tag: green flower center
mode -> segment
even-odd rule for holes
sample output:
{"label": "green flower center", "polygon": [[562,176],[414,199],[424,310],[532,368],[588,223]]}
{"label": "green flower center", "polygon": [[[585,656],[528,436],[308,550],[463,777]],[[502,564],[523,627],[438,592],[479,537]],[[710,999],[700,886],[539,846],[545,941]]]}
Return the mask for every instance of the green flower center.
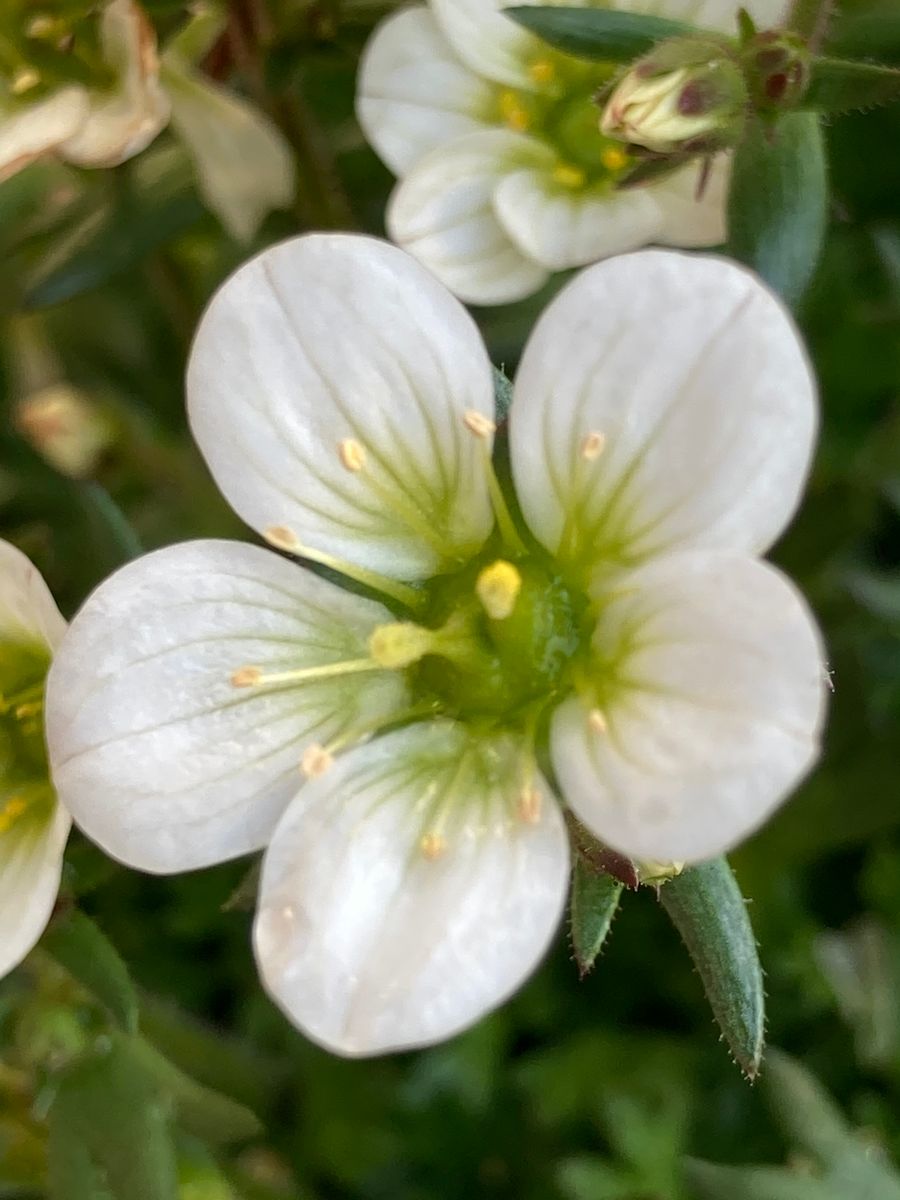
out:
{"label": "green flower center", "polygon": [[0,836],[27,815],[31,818],[44,816],[53,796],[49,782],[43,723],[45,677],[49,663],[48,655],[40,649],[16,644],[0,645]]}
{"label": "green flower center", "polygon": [[621,144],[603,135],[599,128],[600,110],[595,101],[597,90],[611,79],[613,70],[610,66],[582,63],[550,50],[547,55],[530,63],[529,72],[536,86],[534,91],[498,89],[491,117],[516,132],[527,133],[555,151],[556,161],[552,175],[554,183],[565,190],[610,189],[633,161]]}

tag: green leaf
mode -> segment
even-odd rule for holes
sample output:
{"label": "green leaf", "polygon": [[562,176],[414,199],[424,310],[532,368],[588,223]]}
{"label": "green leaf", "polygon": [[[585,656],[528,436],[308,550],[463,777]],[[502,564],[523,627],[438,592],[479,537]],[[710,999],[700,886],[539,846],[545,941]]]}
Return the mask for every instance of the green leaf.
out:
{"label": "green leaf", "polygon": [[114,1200],[178,1200],[175,1154],[162,1098],[133,1053],[133,1044],[119,1034],[97,1052],[76,1062],[63,1076],[49,1112],[49,1193],[51,1200],[101,1200],[105,1193],[96,1189],[101,1179]]}
{"label": "green leaf", "polygon": [[785,1170],[768,1167],[725,1167],[699,1160],[686,1159],[684,1166],[686,1180],[697,1200],[767,1200],[848,1200],[847,1196],[841,1198],[820,1180],[796,1176]]}
{"label": "green leaf", "polygon": [[844,113],[857,109],[869,108],[900,99],[900,69],[870,63],[831,58],[817,58],[812,62],[810,83],[802,101],[802,108],[833,114]]}
{"label": "green leaf", "polygon": [[698,33],[696,27],[686,23],[652,15],[605,9],[591,9],[575,7],[520,7],[504,8],[505,14],[555,48],[586,60],[627,63],[649,51],[658,41]]}
{"label": "green leaf", "polygon": [[204,213],[203,206],[193,190],[187,162],[180,159],[173,163],[166,155],[161,165],[151,159],[152,175],[146,162],[141,175],[128,190],[91,213],[59,240],[29,280],[23,300],[24,308],[39,309],[63,302],[90,290],[135,266],[149,255],[194,225]]}
{"label": "green leaf", "polygon": [[757,1075],[764,1046],[764,994],[762,973],[755,940],[744,902],[730,866],[723,857],[692,868],[663,886],[660,891],[661,903],[683,939],[701,979],[713,1012],[736,1061],[751,1080]]}
{"label": "green leaf", "polygon": [[105,1008],[114,1022],[127,1033],[135,1033],[138,1027],[138,1002],[135,990],[126,966],[116,950],[96,924],[81,911],[74,909],[50,923],[40,945],[62,966]]}
{"label": "green leaf", "polygon": [[620,902],[623,884],[609,875],[595,870],[585,862],[583,858],[577,857],[574,867],[570,914],[572,943],[580,975],[584,977],[591,969],[604,944]]}
{"label": "green leaf", "polygon": [[791,305],[796,305],[807,287],[819,257],[825,233],[827,213],[827,177],[823,139],[818,116],[808,112],[784,114],[771,131],[759,122],[750,122],[745,138],[735,153],[728,203],[728,251],[734,258],[750,266]]}

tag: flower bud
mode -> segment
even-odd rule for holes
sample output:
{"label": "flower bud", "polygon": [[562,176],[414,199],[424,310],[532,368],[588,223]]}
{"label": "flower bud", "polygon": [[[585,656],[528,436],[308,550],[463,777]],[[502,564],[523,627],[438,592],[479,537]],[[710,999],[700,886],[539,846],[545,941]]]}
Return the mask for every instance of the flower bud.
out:
{"label": "flower bud", "polygon": [[45,387],[22,399],[16,407],[15,422],[21,434],[48,463],[61,473],[74,478],[85,478],[93,473],[102,456],[114,440],[115,434],[110,418],[89,398],[69,384],[62,382]]}
{"label": "flower bud", "polygon": [[650,55],[638,61],[618,84],[606,104],[600,127],[604,134],[660,154],[711,152],[735,144],[739,138],[747,110],[748,92],[741,69],[723,46],[717,42],[676,39],[657,46]]}
{"label": "flower bud", "polygon": [[743,56],[752,102],[757,110],[790,108],[802,98],[809,84],[811,67],[811,56],[808,46],[800,36],[785,30],[770,30],[755,35],[746,46]]}

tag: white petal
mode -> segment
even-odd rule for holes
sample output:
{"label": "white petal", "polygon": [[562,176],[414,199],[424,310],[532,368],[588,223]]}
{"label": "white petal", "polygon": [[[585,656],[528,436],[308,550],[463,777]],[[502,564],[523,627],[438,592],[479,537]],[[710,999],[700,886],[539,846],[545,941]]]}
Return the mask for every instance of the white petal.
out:
{"label": "white petal", "polygon": [[[353,752],[299,794],[276,831],[265,857],[255,935],[256,953],[264,983],[281,1008],[309,1037],[331,1050],[352,1057],[435,1043],[460,1031],[500,1004],[537,966],[558,924],[568,885],[568,846],[562,818],[542,778],[534,781],[543,801],[531,824],[516,817],[517,747],[510,739],[473,740],[458,726],[444,722],[408,728]],[[444,812],[443,853],[424,854],[421,841]]]}
{"label": "white petal", "polygon": [[279,131],[261,112],[231,92],[207,81],[167,54],[164,71],[164,77],[171,103],[171,117],[174,128],[186,145],[194,162],[200,191],[207,204],[236,239],[247,242],[255,235],[262,221],[271,210],[288,206],[294,192],[294,166],[290,151]]}
{"label": "white petal", "polygon": [[86,90],[79,86],[64,87],[41,102],[12,112],[0,112],[0,181],[14,174],[42,155],[55,149],[78,130],[88,114],[89,102]]}
{"label": "white petal", "polygon": [[590,829],[613,849],[643,860],[696,862],[728,850],[760,825],[815,762],[824,710],[825,672],[820,636],[803,600],[785,578],[767,564],[731,555],[694,551],[660,558],[607,584],[597,593],[601,610],[593,641],[597,655],[596,676],[605,731],[590,727],[589,702],[571,698],[558,709],[552,722],[551,747],[554,768],[567,801]]}
{"label": "white petal", "polygon": [[74,135],[59,148],[66,159],[78,165],[96,167],[117,165],[143,150],[164,127],[169,117],[169,102],[160,84],[155,32],[142,8],[133,0],[111,0],[103,11],[100,34],[104,58],[116,73],[115,85],[110,92],[92,92],[90,110],[85,121]]}
{"label": "white petal", "polygon": [[496,89],[461,63],[426,8],[418,6],[392,14],[378,25],[362,56],[358,77],[357,116],[368,140],[395,174],[403,175],[431,149],[455,137],[482,128],[495,100]]}
{"label": "white petal", "polygon": [[0,978],[17,965],[35,945],[45,928],[55,904],[61,875],[63,855],[71,821],[61,805],[51,800],[52,807],[39,818],[26,813],[0,834]]}
{"label": "white petal", "polygon": [[[493,416],[492,371],[477,329],[465,310],[418,264],[397,249],[373,239],[342,235],[311,235],[273,247],[246,264],[221,287],[200,323],[187,371],[188,409],[194,434],[220,487],[236,511],[259,531],[286,526],[304,545],[395,577],[424,578],[471,555],[489,535],[492,519],[480,445],[463,423],[467,410]],[[346,470],[340,452],[349,444],[363,451],[362,470]]]}
{"label": "white petal", "polygon": [[396,674],[373,671],[281,686],[234,688],[230,676],[244,665],[272,673],[367,657],[367,640],[374,626],[392,618],[380,605],[352,595],[271,552],[239,543],[206,541],[183,544],[148,555],[117,572],[92,595],[74,621],[54,661],[48,681],[47,733],[53,776],[60,798],[86,833],[116,858],[144,870],[166,873],[223,861],[263,846],[301,781],[300,763],[304,748],[367,725],[407,705],[405,686]]}
{"label": "white petal", "polygon": [[649,187],[660,210],[660,226],[655,240],[666,245],[685,247],[710,247],[723,243],[727,237],[726,218],[727,192],[731,168],[731,157],[722,153],[713,160],[701,197],[696,194],[702,165],[694,163]]}
{"label": "white petal", "polygon": [[453,292],[469,304],[490,305],[511,302],[535,293],[548,278],[548,271],[517,247],[496,216],[493,196],[502,177],[523,163],[546,158],[549,152],[531,138],[497,129],[468,134],[434,150],[418,163],[394,191],[387,214],[387,225],[391,238],[417,258]]}
{"label": "white petal", "polygon": [[52,651],[65,633],[66,624],[43,578],[27,557],[10,543],[0,540],[0,644],[7,641],[42,644]]}
{"label": "white petal", "polygon": [[[547,309],[526,347],[516,382],[510,429],[513,471],[523,512],[534,533],[547,547],[578,567],[600,562],[630,564],[665,550],[693,545],[760,552],[773,542],[793,514],[806,476],[817,422],[814,384],[800,339],[783,305],[749,272],[727,261],[660,251],[647,251],[606,261],[582,273]],[[589,462],[580,451],[589,433],[600,434],[604,452]]]}
{"label": "white petal", "polygon": [[616,0],[610,7],[621,10],[656,14],[674,20],[682,20],[703,28],[714,29],[733,35],[737,33],[737,12],[740,7],[746,8],[761,30],[785,24],[787,9],[786,0],[749,0],[741,5],[734,0]]}

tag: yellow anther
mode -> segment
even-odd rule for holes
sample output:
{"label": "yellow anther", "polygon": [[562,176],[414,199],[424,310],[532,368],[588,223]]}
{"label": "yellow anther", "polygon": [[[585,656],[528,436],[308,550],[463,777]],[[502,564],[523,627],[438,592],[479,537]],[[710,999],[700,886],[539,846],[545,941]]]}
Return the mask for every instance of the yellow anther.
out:
{"label": "yellow anther", "polygon": [[533,81],[538,84],[546,84],[551,82],[557,73],[554,64],[550,61],[546,59],[538,59],[531,64],[528,69],[528,74]]}
{"label": "yellow anther", "polygon": [[542,809],[542,799],[541,792],[535,786],[529,786],[522,789],[517,799],[517,814],[520,820],[527,824],[535,825],[540,822]]}
{"label": "yellow anther", "polygon": [[434,643],[434,632],[410,622],[398,622],[383,625],[376,628],[370,637],[368,648],[373,660],[379,665],[388,669],[401,669],[418,661],[431,650]]}
{"label": "yellow anther", "polygon": [[590,731],[600,736],[608,731],[608,723],[606,718],[600,709],[594,707],[588,715],[588,724]]}
{"label": "yellow anther", "polygon": [[33,67],[23,67],[16,72],[13,77],[10,86],[11,90],[14,95],[20,95],[30,90],[40,82],[40,75]]}
{"label": "yellow anther", "polygon": [[231,685],[236,688],[245,688],[258,686],[262,680],[263,676],[262,672],[259,667],[247,665],[240,668],[234,671],[230,678]]}
{"label": "yellow anther", "polygon": [[18,705],[15,710],[15,717],[19,720],[24,720],[31,717],[38,716],[43,711],[43,700],[38,700],[27,703]]}
{"label": "yellow anther", "polygon": [[323,775],[334,763],[333,755],[320,745],[314,743],[307,747],[302,756],[301,763],[301,772],[309,779],[314,779]]}
{"label": "yellow anther", "polygon": [[26,811],[28,804],[24,798],[19,796],[12,796],[0,810],[0,833],[4,832],[9,829],[18,818]]}
{"label": "yellow anther", "polygon": [[610,171],[615,172],[619,171],[626,167],[630,161],[628,153],[623,149],[619,147],[610,146],[601,151],[600,160],[603,167]]}
{"label": "yellow anther", "polygon": [[300,548],[301,544],[296,534],[286,526],[277,525],[266,528],[262,535],[268,543],[274,547],[289,552],[297,552]]}
{"label": "yellow anther", "polygon": [[340,460],[345,469],[354,473],[362,470],[366,461],[366,451],[362,444],[355,439],[349,438],[341,441],[339,445],[339,454]]}
{"label": "yellow anther", "polygon": [[583,187],[586,181],[585,171],[579,167],[564,163],[560,163],[553,169],[553,178],[555,182],[567,188],[576,189]]}
{"label": "yellow anther", "polygon": [[26,36],[30,38],[45,38],[51,36],[60,30],[61,23],[50,16],[46,14],[37,14],[29,22],[26,28]]}
{"label": "yellow anther", "polygon": [[420,848],[421,852],[426,859],[430,861],[435,861],[440,858],[446,853],[447,847],[447,842],[439,833],[425,833],[420,840]]}
{"label": "yellow anther", "polygon": [[524,106],[518,93],[512,90],[506,90],[499,96],[499,107],[501,116],[508,127],[517,132],[523,132],[527,130],[530,124],[530,118],[527,110]]}
{"label": "yellow anther", "polygon": [[489,438],[496,430],[496,424],[481,413],[475,410],[467,410],[464,415],[463,419],[464,423],[470,432],[481,438]]}
{"label": "yellow anther", "polygon": [[592,431],[586,435],[582,442],[580,453],[583,460],[590,461],[594,461],[602,454],[606,444],[606,438],[604,434],[598,431]]}
{"label": "yellow anther", "polygon": [[476,594],[486,613],[492,620],[504,620],[512,614],[522,586],[522,576],[513,564],[504,560],[498,560],[481,571],[476,582]]}

